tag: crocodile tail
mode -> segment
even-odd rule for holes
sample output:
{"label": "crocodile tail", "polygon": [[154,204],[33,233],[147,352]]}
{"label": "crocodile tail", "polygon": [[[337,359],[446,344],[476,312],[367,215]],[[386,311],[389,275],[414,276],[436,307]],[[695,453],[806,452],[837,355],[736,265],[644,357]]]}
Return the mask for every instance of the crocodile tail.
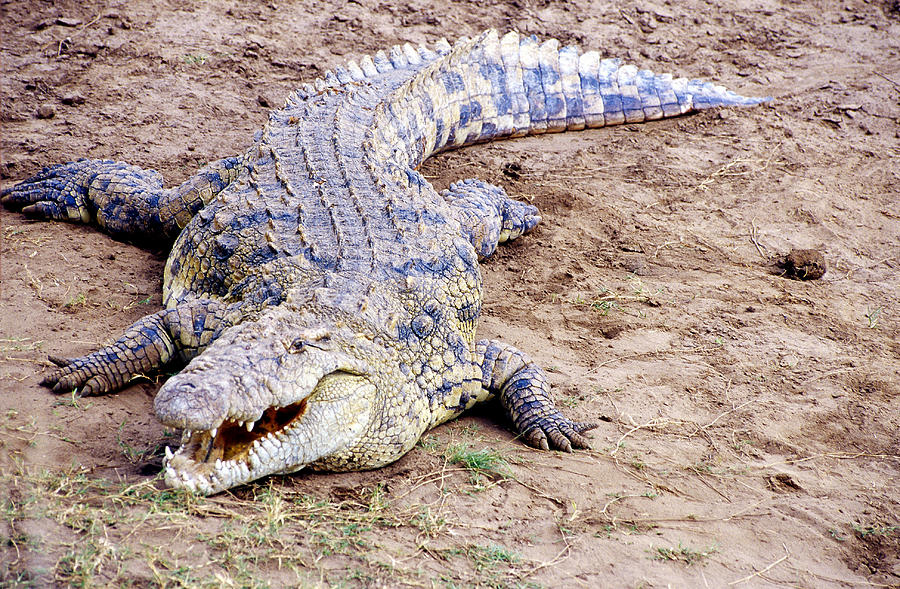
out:
{"label": "crocodile tail", "polygon": [[528,104],[528,133],[558,132],[661,119],[715,107],[756,105],[772,98],[750,98],[739,95],[721,86],[700,80],[674,77],[669,74],[658,74],[629,65],[623,65],[619,59],[602,59],[596,51],[581,52],[576,46],[559,47],[559,41],[552,39],[541,43],[533,36],[520,38],[517,33],[509,33],[500,40],[501,54],[506,72],[520,72],[524,97]]}
{"label": "crocodile tail", "polygon": [[398,151],[404,152],[401,163],[414,167],[433,153],[462,146],[501,138],[639,122],[680,115],[713,107],[755,105],[772,99],[743,97],[718,85],[702,81],[656,74],[613,59],[601,59],[596,51],[583,52],[575,46],[560,47],[555,38],[539,44],[537,38],[512,32],[500,37],[495,30],[489,30],[474,39],[462,38],[450,48],[439,52],[435,60],[424,60],[417,70],[383,105],[383,117],[376,117],[375,138],[391,148],[397,161]]}

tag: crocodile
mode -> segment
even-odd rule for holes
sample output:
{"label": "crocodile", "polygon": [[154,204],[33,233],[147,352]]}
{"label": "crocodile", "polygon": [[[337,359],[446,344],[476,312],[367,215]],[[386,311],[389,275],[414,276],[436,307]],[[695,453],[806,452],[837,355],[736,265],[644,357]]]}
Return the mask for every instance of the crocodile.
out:
{"label": "crocodile", "polygon": [[118,341],[80,358],[50,358],[59,366],[41,382],[56,391],[95,396],[122,388],[136,377],[169,366],[185,366],[162,385],[154,399],[155,413],[164,425],[183,430],[180,447],[164,451],[165,484],[210,495],[270,475],[304,469],[338,471],[378,468],[407,454],[426,430],[457,416],[476,404],[495,398],[524,443],[540,449],[589,449],[588,431],[597,424],[570,421],[553,406],[547,374],[523,352],[501,341],[475,338],[483,296],[479,264],[501,244],[532,230],[541,219],[535,206],[511,199],[501,187],[474,179],[462,180],[439,192],[416,170],[419,164],[437,152],[491,140],[647,121],[723,106],[760,104],[769,98],[746,98],[710,82],[659,75],[553,40],[489,30],[476,37],[415,47],[407,43],[348,63],[295,90],[255,136],[245,153],[213,162],[180,185],[166,189],[159,173],[111,160],[84,160],[53,166],[0,193],[3,204],[35,217],[93,223],[117,238],[172,243],[164,273],[163,308],[135,322]]}

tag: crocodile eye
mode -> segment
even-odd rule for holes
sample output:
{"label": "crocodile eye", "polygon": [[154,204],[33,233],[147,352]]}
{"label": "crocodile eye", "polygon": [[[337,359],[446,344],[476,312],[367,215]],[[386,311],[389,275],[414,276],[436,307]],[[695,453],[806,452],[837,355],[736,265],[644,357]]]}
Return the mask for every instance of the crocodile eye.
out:
{"label": "crocodile eye", "polygon": [[290,345],[288,349],[289,353],[299,353],[303,352],[309,348],[315,348],[324,350],[328,349],[331,341],[331,335],[327,334],[313,334],[312,337],[308,336],[295,338]]}
{"label": "crocodile eye", "polygon": [[317,337],[309,339],[304,342],[306,346],[312,347],[324,350],[328,349],[332,340],[331,335],[326,333]]}

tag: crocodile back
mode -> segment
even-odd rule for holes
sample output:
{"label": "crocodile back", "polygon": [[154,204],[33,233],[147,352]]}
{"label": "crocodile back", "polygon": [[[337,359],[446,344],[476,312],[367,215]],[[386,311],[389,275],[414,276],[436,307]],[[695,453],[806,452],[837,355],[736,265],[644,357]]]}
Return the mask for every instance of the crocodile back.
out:
{"label": "crocodile back", "polygon": [[430,155],[440,151],[494,139],[650,120],[717,106],[756,104],[766,99],[746,98],[709,83],[655,74],[573,47],[560,47],[557,40],[542,42],[513,32],[501,37],[492,29],[473,39],[463,38],[452,47],[442,41],[432,49],[405,45],[343,66],[292,93],[283,109],[275,111],[247,154],[244,173],[191,221],[176,241],[165,275],[166,300],[171,303],[189,296],[223,296],[266,264],[279,258],[300,256],[321,272],[361,272],[384,279],[403,279],[418,269],[455,267],[472,257],[452,210],[415,168]]}

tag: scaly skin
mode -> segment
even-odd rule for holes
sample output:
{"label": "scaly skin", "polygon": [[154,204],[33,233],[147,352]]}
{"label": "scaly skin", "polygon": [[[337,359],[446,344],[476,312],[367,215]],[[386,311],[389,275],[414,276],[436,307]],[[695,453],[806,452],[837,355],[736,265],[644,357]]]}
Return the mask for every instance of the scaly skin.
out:
{"label": "scaly skin", "polygon": [[511,200],[502,189],[476,180],[462,180],[440,194],[414,169],[432,153],[493,139],[649,120],[711,107],[760,103],[704,82],[659,76],[571,47],[488,31],[476,39],[415,49],[408,45],[351,63],[296,91],[268,122],[246,154],[216,162],[180,186],[166,191],[158,174],[121,163],[86,160],[54,167],[2,193],[2,202],[33,216],[96,223],[113,235],[175,240],[164,274],[164,309],[135,323],[117,343],[81,358],[66,360],[43,381],[54,390],[98,394],[118,389],[134,376],[176,362],[188,365],[163,385],[154,402],[161,422],[185,429],[180,449],[166,451],[165,482],[209,494],[268,475],[305,468],[340,470],[375,468],[406,454],[425,430],[456,416],[477,403],[495,397],[528,445],[569,451],[589,446],[582,433],[595,426],[565,419],[552,405],[547,375],[523,353],[502,342],[474,339],[483,294],[478,259],[490,256],[498,244],[529,232],[540,220],[535,207]]}

